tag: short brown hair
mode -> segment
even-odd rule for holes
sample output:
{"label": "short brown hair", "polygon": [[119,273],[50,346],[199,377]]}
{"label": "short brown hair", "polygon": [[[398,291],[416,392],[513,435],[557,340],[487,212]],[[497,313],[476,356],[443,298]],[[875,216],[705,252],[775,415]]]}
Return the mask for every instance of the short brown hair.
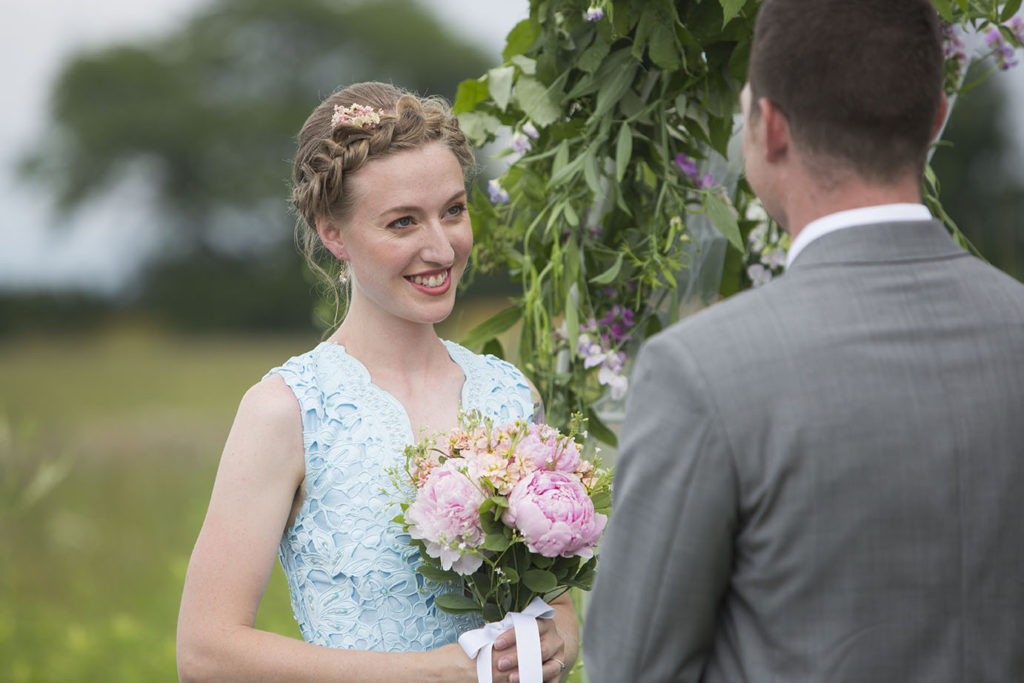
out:
{"label": "short brown hair", "polygon": [[[298,136],[298,147],[293,169],[292,205],[300,219],[296,227],[296,240],[311,268],[324,277],[333,288],[335,281],[319,266],[317,257],[321,247],[316,225],[316,218],[341,219],[351,209],[352,199],[347,182],[366,162],[433,142],[441,142],[455,155],[467,179],[475,169],[473,152],[447,102],[440,97],[421,97],[385,83],[363,82],[338,90],[316,107],[304,124]],[[380,124],[367,129],[350,125],[332,126],[334,106],[348,107],[355,104],[367,106],[381,112]]]}
{"label": "short brown hair", "polygon": [[887,182],[910,172],[922,172],[941,100],[943,77],[943,58],[938,14],[929,0],[764,0],[757,19],[748,75],[754,115],[758,98],[765,97],[786,115],[793,139],[810,153],[846,164],[866,179]]}

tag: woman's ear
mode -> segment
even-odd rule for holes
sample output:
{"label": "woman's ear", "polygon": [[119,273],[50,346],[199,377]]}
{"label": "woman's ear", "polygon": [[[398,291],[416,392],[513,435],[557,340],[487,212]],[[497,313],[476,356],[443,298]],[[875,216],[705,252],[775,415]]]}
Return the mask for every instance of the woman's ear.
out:
{"label": "woman's ear", "polygon": [[341,229],[336,222],[320,217],[316,217],[316,230],[324,246],[338,259],[344,261],[348,260],[348,256],[346,251]]}

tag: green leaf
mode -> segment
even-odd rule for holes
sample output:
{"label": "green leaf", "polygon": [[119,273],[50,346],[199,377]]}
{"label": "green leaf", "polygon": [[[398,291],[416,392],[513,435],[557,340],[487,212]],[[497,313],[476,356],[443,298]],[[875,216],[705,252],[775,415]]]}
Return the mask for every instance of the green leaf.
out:
{"label": "green leaf", "polygon": [[565,308],[565,316],[568,341],[570,349],[575,349],[577,345],[579,334],[579,297],[578,284],[574,281],[566,295]]}
{"label": "green leaf", "polygon": [[1022,0],[1008,0],[1002,11],[1000,19],[1003,22],[1007,22],[1014,16],[1015,16],[1020,9],[1022,4]]}
{"label": "green leaf", "polygon": [[612,447],[617,449],[617,436],[604,424],[593,410],[588,408],[587,413],[588,421],[587,425],[589,434]]}
{"label": "green leaf", "polygon": [[653,62],[662,69],[671,71],[679,69],[681,62],[680,56],[681,50],[673,26],[665,23],[659,23],[654,29],[649,45],[649,54]]}
{"label": "green leaf", "polygon": [[502,571],[506,577],[512,584],[516,584],[520,582],[520,577],[517,571],[514,567],[510,566],[502,566]]}
{"label": "green leaf", "polygon": [[565,167],[568,162],[569,150],[569,141],[563,140],[559,145],[554,156],[551,170],[552,178],[559,174],[561,170]]}
{"label": "green leaf", "polygon": [[610,284],[617,279],[622,266],[625,253],[620,251],[613,265],[601,273],[591,278],[589,282],[593,284],[602,285]]}
{"label": "green leaf", "polygon": [[952,22],[954,21],[952,0],[932,0],[933,4],[943,19],[948,22]]}
{"label": "green leaf", "polygon": [[508,527],[507,527],[493,514],[489,512],[480,515],[481,527],[486,534],[503,534]]}
{"label": "green leaf", "polygon": [[502,620],[504,616],[500,607],[493,603],[488,603],[484,605],[482,615],[486,623],[487,622],[497,622]]}
{"label": "green leaf", "polygon": [[579,225],[579,217],[572,205],[572,202],[567,202],[563,207],[563,212],[566,220],[570,225],[574,227]]}
{"label": "green leaf", "polygon": [[575,65],[579,69],[588,74],[595,73],[610,50],[610,45],[605,41],[598,39],[589,47],[582,52]]}
{"label": "green leaf", "polygon": [[616,70],[609,80],[603,82],[598,91],[595,109],[589,120],[596,121],[602,119],[616,105],[633,83],[638,65],[636,61],[630,59],[621,69]]}
{"label": "green leaf", "polygon": [[723,11],[723,27],[739,14],[746,2],[746,0],[720,0]]}
{"label": "green leaf", "polygon": [[517,307],[510,307],[500,312],[473,328],[462,340],[462,345],[468,348],[476,348],[509,329],[521,319],[522,311]]}
{"label": "green leaf", "polygon": [[586,152],[584,159],[584,177],[589,188],[594,194],[598,196],[602,194],[602,189],[600,179],[601,177],[598,164],[598,151],[600,140],[591,145]]}
{"label": "green leaf", "polygon": [[477,104],[487,99],[488,93],[488,84],[480,79],[463,80],[459,85],[452,111],[457,115],[466,112],[472,111]]}
{"label": "green leaf", "polygon": [[484,539],[483,548],[495,552],[501,552],[507,549],[511,544],[511,540],[507,538],[504,534],[492,533],[488,533]]}
{"label": "green leaf", "polygon": [[585,590],[590,590],[592,586],[596,573],[597,557],[595,556],[582,565],[574,577],[566,583]]}
{"label": "green leaf", "polygon": [[610,511],[612,500],[611,493],[608,491],[601,491],[596,493],[591,497],[596,511],[606,515],[609,509]]}
{"label": "green leaf", "polygon": [[506,109],[511,96],[513,81],[515,74],[515,67],[511,66],[503,66],[492,68],[487,74],[487,83],[490,95],[495,102],[502,111]]}
{"label": "green leaf", "polygon": [[568,163],[561,167],[558,171],[553,173],[547,184],[549,190],[554,188],[558,185],[570,179],[578,173],[582,167],[585,160],[585,156],[578,156]]}
{"label": "green leaf", "polygon": [[477,602],[462,594],[458,593],[446,593],[439,596],[435,599],[435,605],[440,609],[448,613],[457,614],[476,612],[481,611],[481,607]]}
{"label": "green leaf", "polygon": [[423,563],[417,568],[417,572],[433,582],[445,584],[458,581],[460,577],[455,571],[447,571],[429,564]]}
{"label": "green leaf", "polygon": [[522,574],[522,583],[531,591],[538,594],[546,594],[556,589],[558,585],[555,575],[549,571],[541,569],[530,569]]}
{"label": "green leaf", "polygon": [[501,121],[493,115],[478,111],[467,111],[457,116],[461,130],[475,145],[482,145],[501,127]]}
{"label": "green leaf", "polygon": [[527,51],[537,39],[538,29],[531,19],[524,19],[515,26],[508,34],[506,38],[506,45],[503,52],[503,59],[510,60],[512,56],[521,54]]}
{"label": "green leaf", "polygon": [[632,153],[632,136],[630,127],[627,123],[623,123],[619,132],[616,143],[616,180],[621,183],[625,176]]}
{"label": "green leaf", "polygon": [[[517,102],[530,119],[539,127],[548,126],[561,118],[562,112],[557,100],[542,83],[533,77],[525,76],[520,76],[516,83],[515,94]],[[552,87],[553,89],[563,81],[557,81]]]}
{"label": "green leaf", "polygon": [[515,55],[508,59],[510,63],[518,67],[523,74],[528,75],[535,75],[536,71],[536,60],[520,55]]}
{"label": "green leaf", "polygon": [[704,205],[710,220],[717,230],[738,250],[743,251],[743,244],[737,220],[730,205],[715,192],[705,194]]}
{"label": "green leaf", "polygon": [[481,353],[485,355],[491,355],[504,360],[505,358],[505,352],[499,340],[495,339],[491,339],[482,346]]}

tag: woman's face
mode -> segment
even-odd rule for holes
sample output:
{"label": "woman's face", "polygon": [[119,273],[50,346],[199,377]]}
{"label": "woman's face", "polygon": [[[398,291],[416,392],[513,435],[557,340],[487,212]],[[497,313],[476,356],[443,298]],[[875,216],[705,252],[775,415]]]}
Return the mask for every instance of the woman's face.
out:
{"label": "woman's face", "polygon": [[454,154],[440,142],[432,142],[415,149],[402,151],[367,163],[347,180],[354,199],[351,210],[337,232],[339,250],[331,250],[348,261],[352,286],[350,311],[374,312],[416,323],[436,323],[447,317],[452,309],[458,283],[465,269],[472,246],[472,227],[466,207],[466,195],[462,169]]}

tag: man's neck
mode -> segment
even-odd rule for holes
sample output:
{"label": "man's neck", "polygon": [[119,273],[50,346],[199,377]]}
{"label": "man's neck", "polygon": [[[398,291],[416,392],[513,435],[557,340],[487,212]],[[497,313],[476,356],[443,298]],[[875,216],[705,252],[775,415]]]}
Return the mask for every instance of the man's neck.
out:
{"label": "man's neck", "polygon": [[825,187],[809,178],[804,187],[810,188],[807,192],[793,193],[786,208],[787,223],[786,228],[793,239],[810,223],[825,216],[843,211],[868,207],[892,204],[908,204],[921,202],[921,188],[919,179],[915,177],[908,177],[890,184],[880,185],[866,182],[855,176],[847,176],[840,181]]}

